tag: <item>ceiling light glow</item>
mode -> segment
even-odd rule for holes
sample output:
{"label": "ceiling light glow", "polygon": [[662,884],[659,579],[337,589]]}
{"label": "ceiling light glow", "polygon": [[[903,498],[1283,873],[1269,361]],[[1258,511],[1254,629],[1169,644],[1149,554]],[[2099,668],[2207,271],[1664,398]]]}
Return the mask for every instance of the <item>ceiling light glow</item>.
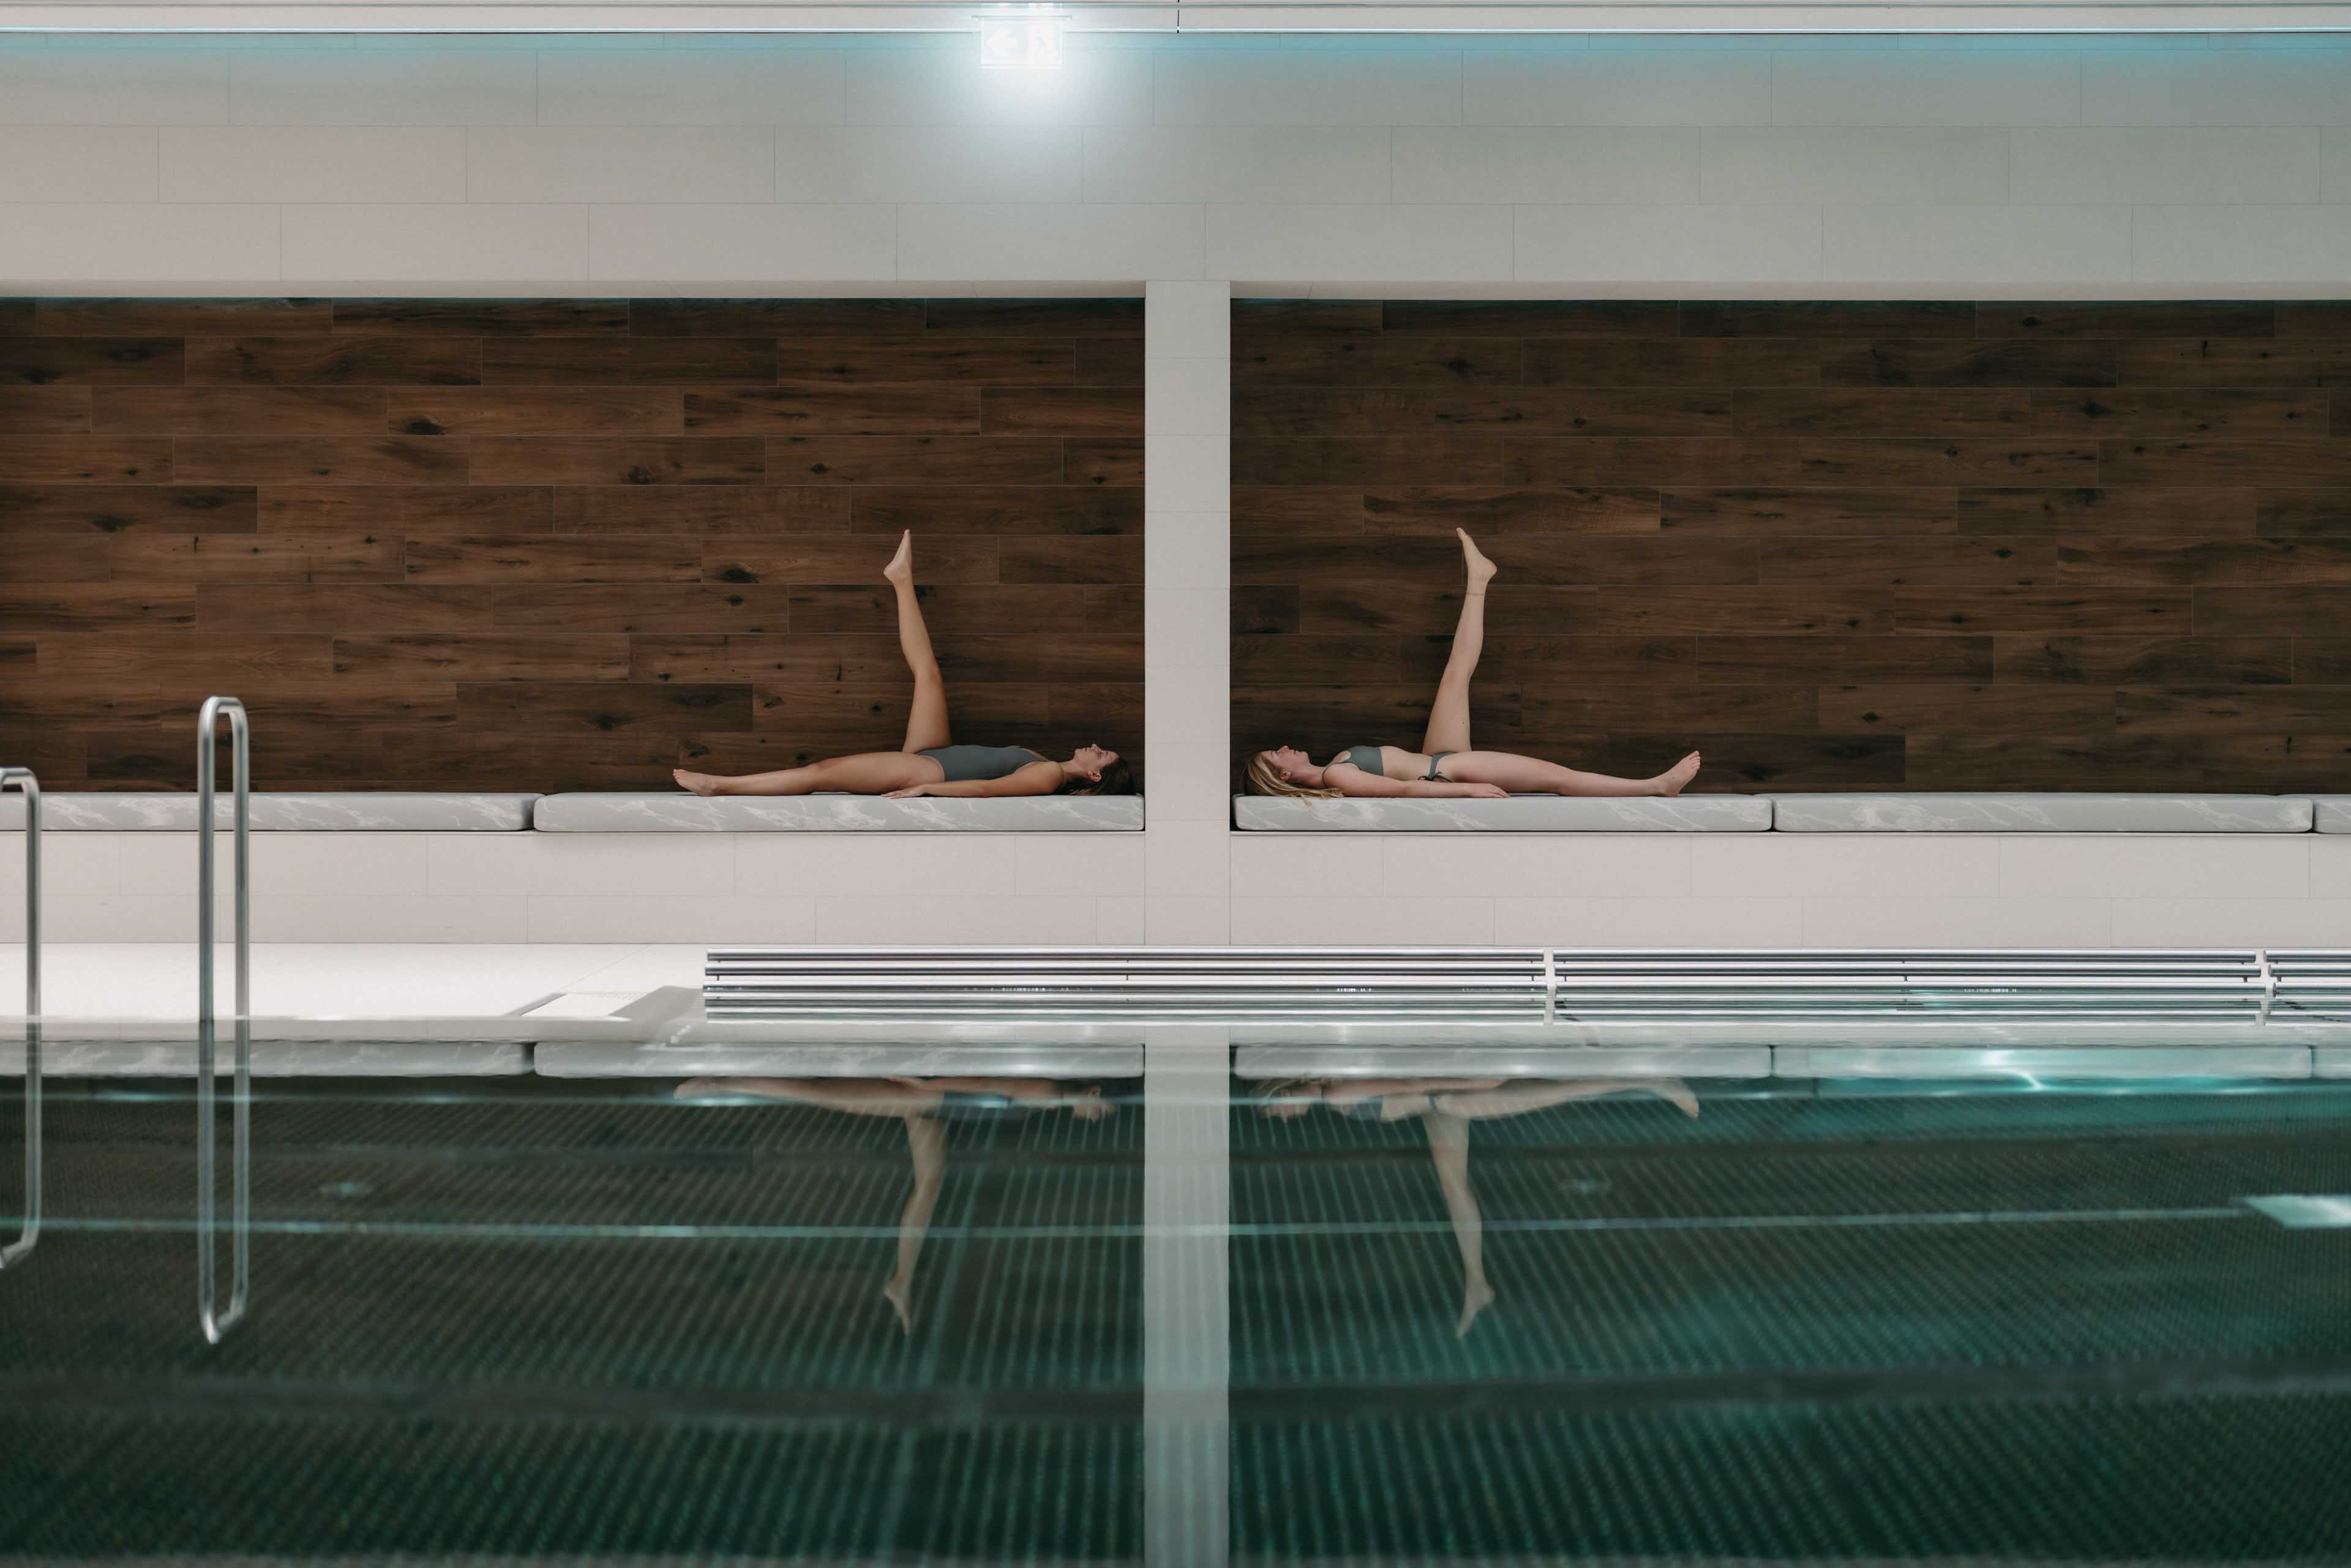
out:
{"label": "ceiling light glow", "polygon": [[1043,5],[1030,5],[979,14],[980,64],[983,68],[1059,68],[1064,62],[1061,30],[1064,15]]}

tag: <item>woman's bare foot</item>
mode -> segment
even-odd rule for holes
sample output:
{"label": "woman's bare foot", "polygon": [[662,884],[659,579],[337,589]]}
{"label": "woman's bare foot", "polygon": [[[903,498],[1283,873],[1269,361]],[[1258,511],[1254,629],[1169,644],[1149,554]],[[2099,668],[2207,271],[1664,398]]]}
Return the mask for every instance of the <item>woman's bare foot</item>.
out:
{"label": "woman's bare foot", "polygon": [[901,1325],[903,1333],[911,1335],[911,1301],[910,1282],[893,1279],[884,1285],[881,1293],[890,1303]]}
{"label": "woman's bare foot", "polygon": [[1677,797],[1699,771],[1701,760],[1700,752],[1693,751],[1654,780],[1656,796],[1667,798]]}
{"label": "woman's bare foot", "polygon": [[674,770],[674,779],[683,788],[698,796],[712,797],[722,793],[724,781],[721,777],[678,768]]}
{"label": "woman's bare foot", "polygon": [[1480,551],[1464,529],[1457,528],[1456,532],[1461,543],[1468,579],[1468,591],[1474,593],[1481,592],[1497,573],[1498,567]]}
{"label": "woman's bare foot", "polygon": [[894,584],[903,584],[912,580],[912,551],[911,530],[904,531],[897,551],[884,569],[883,577]]}
{"label": "woman's bare foot", "polygon": [[1465,1338],[1480,1313],[1496,1301],[1495,1293],[1490,1285],[1482,1281],[1476,1285],[1465,1288],[1463,1305],[1457,1324],[1457,1339]]}

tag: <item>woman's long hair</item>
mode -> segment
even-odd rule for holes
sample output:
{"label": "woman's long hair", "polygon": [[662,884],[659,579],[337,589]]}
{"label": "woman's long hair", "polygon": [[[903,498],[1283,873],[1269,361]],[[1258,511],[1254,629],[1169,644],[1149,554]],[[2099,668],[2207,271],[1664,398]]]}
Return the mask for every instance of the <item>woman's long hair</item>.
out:
{"label": "woman's long hair", "polygon": [[1060,792],[1071,795],[1130,795],[1137,792],[1134,777],[1128,762],[1122,757],[1103,768],[1098,780],[1085,779],[1081,776],[1072,778]]}
{"label": "woman's long hair", "polygon": [[1260,795],[1297,799],[1341,799],[1342,791],[1326,787],[1310,787],[1296,783],[1283,777],[1262,749],[1251,754],[1244,771],[1244,779],[1249,792]]}

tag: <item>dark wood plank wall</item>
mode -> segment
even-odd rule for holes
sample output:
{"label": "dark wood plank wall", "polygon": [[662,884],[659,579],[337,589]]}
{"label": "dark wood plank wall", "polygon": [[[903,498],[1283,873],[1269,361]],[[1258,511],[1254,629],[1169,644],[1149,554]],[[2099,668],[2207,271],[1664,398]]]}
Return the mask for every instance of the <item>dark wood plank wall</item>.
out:
{"label": "dark wood plank wall", "polygon": [[1650,774],[1693,745],[1708,754],[1701,789],[2351,789],[2351,303],[1237,303],[1235,309],[1233,737],[1237,754],[1286,740],[1322,755],[1359,740],[1416,746],[1460,601],[1454,525],[1467,526],[1500,566],[1475,706],[1478,743],[1620,773]]}
{"label": "dark wood plank wall", "polygon": [[1142,739],[1142,314],[1138,299],[816,301],[0,300],[0,759],[33,761],[51,789],[190,788],[194,706],[214,691],[247,700],[261,787],[529,790],[664,786],[675,764],[734,772],[900,744],[907,692],[883,567],[902,528],[915,529],[924,599],[962,740],[1064,748],[1094,740],[1135,756]]}

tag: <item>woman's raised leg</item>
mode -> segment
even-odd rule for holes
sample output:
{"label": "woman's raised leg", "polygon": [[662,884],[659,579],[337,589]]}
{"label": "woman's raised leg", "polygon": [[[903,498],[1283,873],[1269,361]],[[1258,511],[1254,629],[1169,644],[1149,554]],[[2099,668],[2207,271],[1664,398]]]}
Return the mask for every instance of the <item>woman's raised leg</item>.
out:
{"label": "woman's raised leg", "polygon": [[902,750],[911,753],[950,745],[949,719],[944,681],[930,642],[913,577],[911,531],[906,531],[884,574],[894,589],[899,641],[903,655],[914,677],[914,691]]}
{"label": "woman's raised leg", "polygon": [[1464,597],[1450,653],[1432,706],[1422,748],[1428,755],[1471,750],[1470,685],[1482,652],[1486,588],[1499,569],[1477,549],[1464,529],[1456,528],[1464,554],[1467,575]]}

